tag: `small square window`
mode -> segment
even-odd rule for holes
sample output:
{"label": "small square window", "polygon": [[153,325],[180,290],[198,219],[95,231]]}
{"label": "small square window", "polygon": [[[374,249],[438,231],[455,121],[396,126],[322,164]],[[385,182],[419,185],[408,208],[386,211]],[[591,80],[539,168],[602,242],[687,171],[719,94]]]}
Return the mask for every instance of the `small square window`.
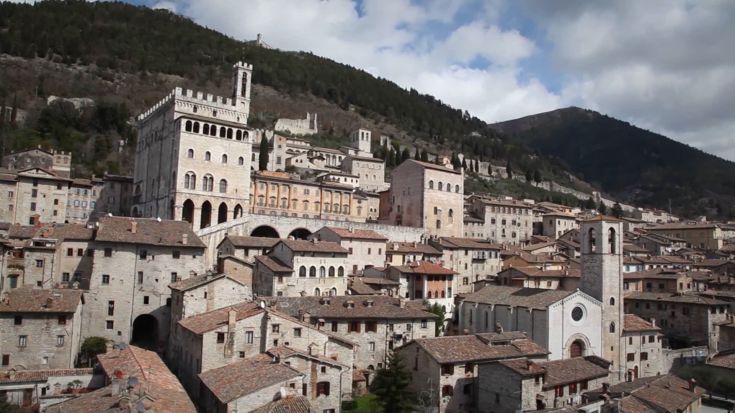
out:
{"label": "small square window", "polygon": [[107,257],[111,257],[112,255],[112,248],[105,248],[104,251],[104,256]]}
{"label": "small square window", "polygon": [[144,295],[143,300],[144,305],[148,305],[149,303],[149,296],[145,296]]}
{"label": "small square window", "polygon": [[179,259],[181,254],[180,251],[173,251],[172,254],[172,258],[177,259]]}
{"label": "small square window", "polygon": [[273,324],[272,327],[272,331],[273,333],[277,333],[280,332],[280,325],[278,324]]}
{"label": "small square window", "polygon": [[295,328],[293,329],[294,337],[301,337],[302,333],[302,329],[300,328]]}
{"label": "small square window", "polygon": [[14,325],[22,325],[23,321],[23,316],[19,315],[18,315],[14,317]]}
{"label": "small square window", "polygon": [[56,340],[56,346],[59,347],[63,347],[65,342],[65,336],[61,335],[57,335]]}
{"label": "small square window", "polygon": [[113,330],[114,328],[114,321],[112,320],[107,320],[106,323],[106,329],[109,330]]}
{"label": "small square window", "polygon": [[102,284],[104,285],[108,285],[110,282],[110,275],[108,274],[103,274],[102,277]]}
{"label": "small square window", "polygon": [[28,338],[27,335],[21,335],[19,336],[18,345],[20,347],[26,347]]}
{"label": "small square window", "polygon": [[216,339],[218,344],[221,344],[225,342],[225,333],[223,332],[219,332],[217,333],[217,337]]}
{"label": "small square window", "polygon": [[61,325],[66,325],[66,315],[59,315],[58,318],[58,324]]}

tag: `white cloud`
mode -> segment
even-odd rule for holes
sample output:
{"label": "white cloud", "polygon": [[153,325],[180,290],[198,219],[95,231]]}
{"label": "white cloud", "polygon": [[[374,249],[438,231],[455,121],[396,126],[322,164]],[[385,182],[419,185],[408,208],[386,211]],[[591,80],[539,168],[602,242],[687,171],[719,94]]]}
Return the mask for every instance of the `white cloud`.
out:
{"label": "white cloud", "polygon": [[[301,0],[296,8],[291,0],[256,0],[245,3],[239,0],[177,0],[176,6],[179,11],[198,22],[240,39],[252,39],[261,32],[265,41],[274,47],[286,50],[304,50],[364,69],[375,75],[387,78],[406,88],[412,87],[424,93],[429,93],[455,107],[469,110],[472,114],[489,121],[497,121],[558,107],[559,99],[536,80],[520,82],[521,62],[536,51],[535,43],[515,30],[506,30],[496,25],[502,0],[482,2],[471,20],[459,22],[456,14],[468,3],[461,0],[429,0],[419,4],[410,0],[363,0],[360,10],[352,0]],[[477,58],[489,62],[488,68],[478,68],[474,64]]]}
{"label": "white cloud", "polygon": [[170,11],[174,13],[177,13],[177,9],[176,5],[173,1],[169,1],[163,0],[165,1],[160,1],[152,6],[153,9],[164,9]]}

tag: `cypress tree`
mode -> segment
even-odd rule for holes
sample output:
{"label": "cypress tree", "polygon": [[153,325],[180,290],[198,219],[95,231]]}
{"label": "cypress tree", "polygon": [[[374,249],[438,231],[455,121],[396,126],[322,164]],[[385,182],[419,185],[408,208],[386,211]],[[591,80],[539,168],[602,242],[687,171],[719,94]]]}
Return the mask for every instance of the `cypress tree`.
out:
{"label": "cypress tree", "polygon": [[428,151],[427,153],[426,149],[424,149],[421,151],[420,160],[423,162],[428,162],[429,160]]}
{"label": "cypress tree", "polygon": [[400,356],[396,354],[390,354],[386,368],[378,370],[374,379],[370,387],[370,391],[376,395],[384,413],[406,413],[414,411],[415,397],[409,388],[411,381],[411,375],[406,369]]}
{"label": "cypress tree", "polygon": [[264,134],[261,139],[259,151],[259,171],[267,170],[269,159],[268,142]]}

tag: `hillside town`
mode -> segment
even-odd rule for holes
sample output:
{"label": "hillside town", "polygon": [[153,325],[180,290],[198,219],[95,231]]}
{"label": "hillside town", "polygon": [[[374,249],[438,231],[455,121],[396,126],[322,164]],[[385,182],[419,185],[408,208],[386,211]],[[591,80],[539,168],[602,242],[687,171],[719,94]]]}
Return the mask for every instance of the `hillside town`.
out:
{"label": "hillside town", "polygon": [[[132,175],[72,176],[72,153],[40,147],[5,155],[0,172],[0,400],[39,412],[346,412],[380,393],[381,381],[393,374],[405,375],[414,412],[701,412],[713,385],[674,373],[687,366],[697,366],[708,377],[735,376],[735,323],[730,306],[735,300],[735,223],[680,219],[668,212],[624,205],[613,214],[549,202],[465,191],[465,167],[454,166],[450,154],[412,155],[392,168],[374,154],[377,147],[390,145],[390,137],[367,128],[357,128],[343,147],[316,147],[307,137],[319,129],[316,112],[303,119],[280,119],[272,130],[249,126],[254,66],[240,61],[232,67],[232,95],[225,97],[178,87],[136,118],[135,167]],[[506,174],[504,166],[465,159],[490,178]]]}

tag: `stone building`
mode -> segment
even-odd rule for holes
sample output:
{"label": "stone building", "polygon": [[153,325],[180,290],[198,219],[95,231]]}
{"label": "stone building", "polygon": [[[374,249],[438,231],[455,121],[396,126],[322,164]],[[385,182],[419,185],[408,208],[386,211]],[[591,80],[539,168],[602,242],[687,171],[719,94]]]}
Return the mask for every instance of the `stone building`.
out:
{"label": "stone building", "polygon": [[665,373],[663,363],[664,357],[662,347],[663,336],[659,327],[633,314],[625,314],[622,338],[624,342],[626,381],[630,382],[640,377],[648,377],[655,376]]}
{"label": "stone building", "polygon": [[129,176],[125,176],[105,174],[103,178],[103,186],[96,205],[95,212],[97,216],[94,218],[110,214],[118,216],[129,216],[131,212],[133,197],[133,178]]}
{"label": "stone building", "polygon": [[381,221],[395,225],[422,227],[429,236],[463,237],[464,233],[463,225],[464,187],[464,174],[462,170],[458,171],[441,166],[409,159],[394,169],[392,173],[391,187],[385,200],[386,205],[381,205]]}
{"label": "stone building", "polygon": [[103,217],[99,221],[94,244],[93,268],[88,291],[85,296],[88,310],[84,313],[84,336],[100,336],[114,341],[137,342],[165,351],[165,341],[169,334],[170,316],[170,283],[204,273],[205,269],[203,256],[205,247],[186,222],[139,218]]}
{"label": "stone building", "polygon": [[406,301],[396,298],[381,296],[338,296],[334,297],[281,297],[263,298],[268,305],[293,317],[307,318],[313,327],[336,335],[356,344],[353,363],[356,369],[372,371],[386,366],[389,353],[394,349],[414,339],[435,337],[436,315],[416,306],[406,305]]}
{"label": "stone building", "polygon": [[105,378],[105,386],[97,390],[82,394],[67,401],[50,406],[45,412],[50,413],[89,412],[132,412],[141,410],[143,406],[147,412],[162,412],[195,413],[197,410],[180,383],[155,352],[124,344],[118,344],[106,352],[97,356],[99,367]]}
{"label": "stone building", "polygon": [[335,227],[324,227],[311,235],[310,238],[336,243],[349,251],[349,260],[351,264],[349,267],[348,274],[355,275],[366,269],[376,267],[383,267],[386,261],[385,256],[388,238],[383,235],[371,230]]}
{"label": "stone building", "polygon": [[65,368],[61,369],[19,370],[8,370],[0,374],[0,400],[5,401],[9,404],[18,406],[22,408],[33,409],[35,405],[41,411],[45,412],[48,407],[71,398],[75,397],[74,392],[83,389],[96,389],[102,386],[104,378],[100,374],[95,375],[92,368]]}
{"label": "stone building", "polygon": [[517,287],[537,288],[572,291],[578,288],[581,274],[578,269],[548,270],[536,267],[510,267],[498,273],[497,279],[499,284]]}
{"label": "stone building", "polygon": [[582,394],[588,390],[600,387],[608,380],[610,362],[595,356],[587,356],[569,359],[548,361],[535,361],[525,358],[521,358],[481,364],[479,370],[478,412],[485,413],[496,411],[510,412],[515,411],[532,411],[573,406],[582,403]]}
{"label": "stone building", "polygon": [[196,398],[201,397],[199,374],[258,355],[273,347],[283,346],[327,358],[350,367],[353,363],[354,343],[325,330],[317,329],[311,325],[308,318],[297,319],[269,307],[264,307],[257,303],[245,302],[189,317],[179,322],[179,340],[174,346],[172,357],[172,364],[178,367],[177,374],[188,391]]}
{"label": "stone building", "polygon": [[588,402],[583,406],[585,411],[597,411],[605,413],[620,412],[638,412],[642,411],[659,412],[684,412],[697,413],[702,410],[702,397],[706,390],[696,385],[695,381],[688,381],[671,374],[659,376],[644,378],[629,382],[608,386],[603,383],[603,387],[583,393],[583,399]]}
{"label": "stone building", "polygon": [[429,244],[412,242],[392,242],[387,244],[386,263],[391,266],[398,266],[420,261],[437,262],[441,261],[443,253],[439,250]]}
{"label": "stone building", "polygon": [[69,194],[67,200],[65,218],[65,222],[85,224],[89,221],[94,219],[100,214],[94,214],[97,210],[97,206],[104,187],[104,180],[93,177],[90,179],[72,179],[69,186]]}
{"label": "stone building", "polygon": [[542,215],[543,235],[549,237],[556,239],[568,231],[579,228],[575,215],[563,212],[551,212]]}
{"label": "stone building", "polygon": [[238,61],[233,67],[232,98],[224,98],[177,88],[161,101],[138,117],[138,135],[135,160],[133,216],[155,217],[188,221],[196,228],[203,228],[241,216],[249,202],[251,159],[251,131],[246,127],[250,108],[252,66]]}
{"label": "stone building", "polygon": [[303,180],[284,172],[275,172],[261,171],[253,173],[250,192],[250,212],[256,214],[337,220],[338,221],[348,221],[365,222],[365,217],[358,214],[357,206],[353,196],[353,186],[325,181],[320,182]]}
{"label": "stone building", "polygon": [[503,198],[495,198],[479,195],[473,195],[468,199],[470,212],[474,216],[483,220],[485,226],[484,235],[487,239],[497,243],[518,245],[523,244],[533,235],[533,205],[507,197]]}
{"label": "stone building", "polygon": [[455,292],[453,289],[455,284],[455,272],[438,264],[429,262],[413,262],[406,265],[398,266],[390,266],[388,269],[388,278],[399,282],[399,296],[411,300],[425,300],[431,305],[436,304],[444,308],[449,316],[453,311]]}
{"label": "stone building", "polygon": [[632,292],[625,297],[625,311],[636,315],[647,320],[656,320],[656,325],[660,327],[670,346],[675,347],[684,347],[702,345],[706,345],[713,351],[717,350],[718,336],[718,330],[717,325],[726,321],[729,313],[729,303],[723,300],[691,293]]}
{"label": "stone building", "polygon": [[14,200],[13,217],[9,222],[31,225],[38,223],[64,223],[66,216],[66,206],[68,202],[68,193],[71,181],[67,178],[58,176],[40,168],[17,171],[16,178],[16,185],[13,196]]}
{"label": "stone building", "polygon": [[267,254],[273,246],[279,242],[279,238],[240,236],[228,234],[217,246],[218,271],[224,273],[240,277],[242,279],[247,280],[248,285],[252,287],[252,275],[256,256]]}
{"label": "stone building", "polygon": [[84,302],[81,290],[17,288],[3,294],[0,304],[0,328],[3,332],[0,336],[0,351],[3,369],[62,369],[73,368],[80,349],[82,333],[82,321]]}
{"label": "stone building", "polygon": [[416,339],[397,349],[396,353],[401,356],[407,369],[412,373],[411,390],[422,397],[422,401],[433,407],[438,407],[438,412],[479,412],[483,405],[476,402],[483,396],[479,392],[478,374],[481,364],[494,361],[527,357],[536,360],[545,360],[547,351],[527,338],[521,332],[496,333]]}
{"label": "stone building", "polygon": [[306,119],[291,119],[281,118],[277,119],[274,128],[275,131],[280,131],[287,132],[294,135],[309,135],[318,133],[318,126],[317,113],[312,113],[306,112]]}
{"label": "stone building", "polygon": [[71,174],[72,153],[58,152],[55,150],[45,150],[40,147],[12,153],[2,157],[2,166],[12,171],[19,171],[33,169],[42,169],[60,177],[69,178]]}
{"label": "stone building", "polygon": [[359,186],[362,190],[376,192],[386,190],[390,185],[385,182],[385,162],[381,159],[375,158],[370,154],[366,156],[349,155],[342,161],[341,168],[343,171],[359,178]]}
{"label": "stone building", "polygon": [[346,274],[351,264],[348,250],[333,242],[314,240],[282,240],[274,246],[268,255],[257,256],[254,269],[253,292],[260,296],[292,296],[311,295],[315,296],[330,295],[343,295],[347,293],[347,281]]}
{"label": "stone building", "polygon": [[709,250],[717,250],[721,249],[726,238],[724,234],[722,226],[716,223],[690,223],[685,222],[681,223],[677,223],[661,224],[646,228],[649,233],[667,236],[685,240],[688,247]]}
{"label": "stone building", "polygon": [[497,245],[473,239],[454,237],[442,237],[437,240],[430,240],[429,243],[442,251],[442,265],[458,274],[454,279],[453,291],[457,294],[473,293],[476,282],[486,280],[497,274],[501,269],[502,265],[500,253],[502,248]]}

